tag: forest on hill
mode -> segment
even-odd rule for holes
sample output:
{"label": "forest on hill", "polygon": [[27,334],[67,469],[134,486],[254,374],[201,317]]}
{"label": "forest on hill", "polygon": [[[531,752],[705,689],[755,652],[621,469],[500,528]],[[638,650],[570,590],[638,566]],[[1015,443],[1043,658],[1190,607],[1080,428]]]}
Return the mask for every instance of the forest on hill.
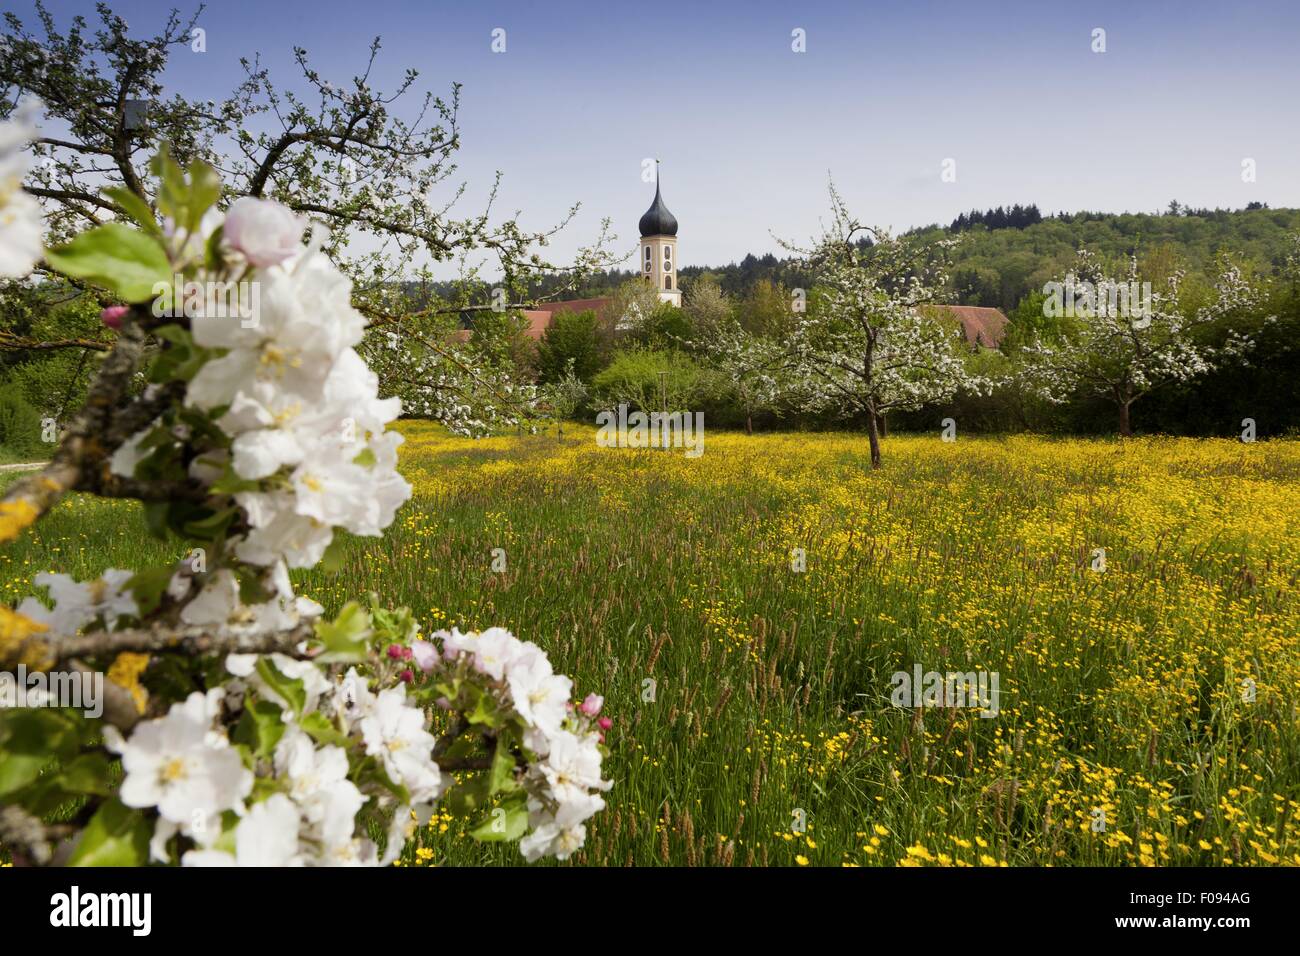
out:
{"label": "forest on hill", "polygon": [[[1261,206],[1236,210],[1187,208],[1173,201],[1163,213],[1123,213],[1079,212],[1040,217],[1036,205],[1008,207],[1004,221],[1023,222],[1027,225],[998,224],[1003,208],[962,214],[947,226],[933,225],[908,231],[913,234],[961,237],[952,255],[952,303],[1000,308],[1008,314],[1047,283],[1060,278],[1073,262],[1078,249],[1085,248],[1106,259],[1123,259],[1135,255],[1161,272],[1180,267],[1190,273],[1200,273],[1221,252],[1231,252],[1241,264],[1264,276],[1278,271],[1288,252],[1287,234],[1300,231],[1300,209],[1271,209]],[[679,270],[688,291],[690,281],[707,272],[731,298],[744,299],[760,281],[789,289],[812,284],[794,262],[770,254],[750,255],[727,265],[683,265]],[[636,274],[630,270],[611,270],[591,276],[572,298],[608,295]],[[560,285],[557,280],[536,285],[534,292],[547,297]],[[1012,210],[1027,210],[1019,217]]]}

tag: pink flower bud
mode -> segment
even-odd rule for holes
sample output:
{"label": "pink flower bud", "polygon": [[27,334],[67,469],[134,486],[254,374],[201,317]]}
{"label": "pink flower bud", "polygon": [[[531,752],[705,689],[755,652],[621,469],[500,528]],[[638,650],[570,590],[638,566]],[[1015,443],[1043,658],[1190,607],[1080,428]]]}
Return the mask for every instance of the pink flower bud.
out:
{"label": "pink flower bud", "polygon": [[124,305],[117,305],[104,308],[101,312],[100,318],[102,323],[107,327],[114,329],[120,329],[122,324],[122,320],[129,311],[129,307]]}
{"label": "pink flower bud", "polygon": [[439,697],[435,703],[438,708],[445,710],[450,710],[452,707],[451,701],[444,696],[443,697]]}
{"label": "pink flower bud", "polygon": [[386,652],[388,657],[393,660],[398,660],[402,659],[402,647],[397,644],[390,644]]}
{"label": "pink flower bud", "polygon": [[602,717],[596,722],[602,731],[608,731],[612,726],[612,720],[607,717]]}
{"label": "pink flower bud", "polygon": [[407,647],[403,647],[401,652],[402,660],[411,660],[413,656],[413,652],[411,648]]}
{"label": "pink flower bud", "polygon": [[603,705],[604,700],[603,696],[592,693],[585,698],[580,706],[581,712],[587,716],[593,717],[598,715]]}
{"label": "pink flower bud", "polygon": [[414,674],[412,670],[406,669],[401,672],[399,676],[401,681],[408,684],[413,683],[414,679]]}

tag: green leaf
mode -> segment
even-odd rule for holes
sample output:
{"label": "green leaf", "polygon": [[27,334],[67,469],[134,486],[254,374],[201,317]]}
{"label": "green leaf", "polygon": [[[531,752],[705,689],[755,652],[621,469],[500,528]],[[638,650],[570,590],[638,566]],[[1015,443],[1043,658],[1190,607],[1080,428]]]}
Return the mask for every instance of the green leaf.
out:
{"label": "green leaf", "polygon": [[174,566],[164,566],[145,569],[136,573],[126,583],[126,587],[131,593],[139,609],[142,618],[152,613],[160,605],[162,597],[175,573]]}
{"label": "green leaf", "polygon": [[471,725],[481,725],[488,728],[494,728],[500,725],[500,715],[493,700],[490,695],[479,692],[474,688],[476,695],[473,707],[467,711],[466,716]]}
{"label": "green leaf", "polygon": [[90,794],[106,796],[111,793],[109,778],[111,764],[106,755],[98,753],[80,755],[60,771],[56,782],[62,789],[71,793]]}
{"label": "green leaf", "polygon": [[110,799],[102,805],[87,825],[68,863],[71,866],[139,866],[147,863],[150,835],[150,829],[142,813],[128,808],[116,799]]}
{"label": "green leaf", "polygon": [[241,492],[258,490],[261,486],[259,481],[240,478],[234,471],[231,463],[227,461],[222,475],[210,486],[210,491],[214,494],[236,494]]}
{"label": "green leaf", "polygon": [[256,670],[270,688],[286,702],[296,715],[300,715],[306,703],[306,691],[302,680],[288,678],[277,669],[268,657],[259,657],[256,666]]}
{"label": "green leaf", "polygon": [[353,601],[346,604],[332,622],[318,622],[315,627],[316,635],[325,647],[325,652],[315,659],[322,663],[358,663],[366,659],[371,628],[370,616],[358,602]]}
{"label": "green leaf", "polygon": [[189,166],[190,189],[188,198],[187,227],[191,233],[198,230],[203,216],[219,199],[221,192],[221,180],[215,169],[204,161],[196,159]]}
{"label": "green leaf", "polygon": [[515,776],[516,762],[509,733],[504,733],[498,737],[488,778],[488,794],[516,791],[520,788]]}
{"label": "green leaf", "polygon": [[157,204],[162,215],[171,219],[174,223],[181,224],[185,222],[186,203],[188,190],[183,171],[171,156],[165,142],[150,163],[151,172],[159,181]]}
{"label": "green leaf", "polygon": [[371,448],[367,447],[354,457],[353,463],[363,467],[372,467],[378,462],[375,453]]}
{"label": "green leaf", "polygon": [[298,722],[300,727],[319,744],[340,746],[345,748],[350,745],[349,739],[320,712],[314,712],[302,716]]}
{"label": "green leaf", "polygon": [[220,271],[224,258],[221,246],[224,235],[224,224],[216,227],[208,238],[205,250],[205,264],[210,271]]}
{"label": "green leaf", "polygon": [[239,584],[239,595],[242,603],[251,605],[264,603],[272,598],[273,594],[262,581],[260,574],[243,564],[239,564],[233,569]]}
{"label": "green leaf", "polygon": [[104,195],[119,206],[126,215],[147,231],[154,235],[161,234],[154,212],[145,200],[131,190],[124,187],[110,187],[103,190]]}
{"label": "green leaf", "polygon": [[[409,791],[401,784],[392,780],[388,775],[382,762],[372,757],[367,757],[356,766],[355,777],[359,784],[372,783],[389,791],[396,799],[399,805],[406,805],[410,803]],[[366,787],[362,786],[361,790],[365,791]]]}
{"label": "green leaf", "polygon": [[228,526],[238,513],[238,509],[232,506],[214,512],[202,518],[187,521],[182,528],[185,535],[202,540],[215,541],[223,537]]}
{"label": "green leaf", "polygon": [[319,566],[328,574],[336,574],[341,570],[343,561],[343,554],[346,547],[344,537],[337,531],[322,556]]}
{"label": "green leaf", "polygon": [[0,750],[0,798],[13,793],[27,786],[36,780],[45,766],[51,762],[47,755],[13,754]]}
{"label": "green leaf", "polygon": [[0,796],[12,793],[32,783],[47,766],[71,759],[79,747],[79,726],[76,720],[63,711],[44,708],[14,708],[0,710]]}
{"label": "green leaf", "polygon": [[521,796],[503,802],[500,806],[489,809],[481,823],[469,833],[476,841],[485,842],[514,841],[523,836],[528,826],[528,813],[525,799]]}
{"label": "green leaf", "polygon": [[88,280],[104,287],[129,303],[150,302],[155,296],[154,287],[171,285],[172,269],[165,251],[153,237],[120,223],[110,222],[80,234],[68,243],[47,252],[46,259],[51,266],[69,276]]}
{"label": "green leaf", "polygon": [[[150,381],[159,383],[175,380],[190,381],[198,371],[218,350],[195,346],[191,332],[179,326],[169,324],[155,330],[155,334],[169,343],[169,347],[163,350],[149,372]],[[164,293],[164,301],[170,294]],[[212,420],[220,417],[213,414]],[[164,302],[166,308],[172,307]]]}
{"label": "green leaf", "polygon": [[256,758],[267,758],[272,755],[285,730],[282,715],[282,708],[277,704],[263,700],[251,700],[245,707],[235,731],[234,738],[236,742],[246,744]]}
{"label": "green leaf", "polygon": [[446,804],[455,815],[466,816],[485,806],[488,799],[486,778],[482,776],[477,776],[469,780],[455,785],[447,793],[444,799]]}

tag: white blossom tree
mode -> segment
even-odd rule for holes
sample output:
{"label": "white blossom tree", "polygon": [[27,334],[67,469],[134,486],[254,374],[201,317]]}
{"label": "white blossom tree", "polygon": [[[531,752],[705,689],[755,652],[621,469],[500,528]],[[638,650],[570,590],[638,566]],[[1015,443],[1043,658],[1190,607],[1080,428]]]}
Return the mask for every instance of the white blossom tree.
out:
{"label": "white blossom tree", "polygon": [[956,240],[925,241],[891,235],[887,229],[865,226],[852,217],[832,183],[830,187],[831,220],[819,241],[809,250],[786,246],[802,254],[805,266],[816,278],[813,303],[797,319],[789,348],[789,364],[799,380],[808,410],[867,415],[872,467],[881,466],[879,418],[892,409],[912,409],[949,399],[960,390],[984,391],[989,384],[968,370],[958,329],[922,307],[934,303],[946,281],[947,254]]}
{"label": "white blossom tree", "polygon": [[753,415],[757,412],[775,407],[782,400],[789,397],[791,376],[788,365],[786,348],[777,340],[747,330],[732,314],[717,317],[706,331],[689,344],[692,350],[705,358],[709,366],[725,379],[737,404],[746,415],[746,434],[753,434]]}
{"label": "white blossom tree", "polygon": [[[372,78],[382,45],[374,38],[359,73],[346,78],[324,76],[304,48],[292,50],[299,76],[290,84],[277,83],[256,57],[242,59],[243,79],[232,91],[208,100],[169,91],[165,74],[170,57],[189,53],[203,24],[202,6],[189,18],[172,11],[153,35],[141,35],[105,3],[96,5],[97,23],[76,15],[63,23],[39,0],[33,25],[6,11],[0,45],[0,118],[26,96],[44,102],[44,121],[29,149],[35,160],[27,176],[27,194],[45,208],[48,243],[57,243],[105,220],[130,221],[142,208],[156,214],[160,198],[147,161],[164,142],[182,167],[200,159],[220,174],[219,210],[241,197],[268,198],[329,229],[322,248],[352,282],[353,305],[370,323],[362,350],[380,377],[385,394],[401,394],[413,414],[429,415],[464,433],[529,415],[527,395],[496,374],[473,345],[452,340],[459,316],[531,307],[530,287],[539,277],[558,277],[547,298],[563,298],[588,272],[611,265],[609,223],[567,263],[550,261],[545,249],[579,210],[575,203],[557,223],[529,229],[515,216],[496,215],[499,174],[480,210],[463,209],[467,184],[453,180],[460,144],[460,86],[454,83],[445,97],[418,90],[419,71],[407,69],[392,89],[380,89]],[[19,351],[73,349],[89,354],[107,352],[112,340],[93,320],[37,338],[10,327],[7,314],[0,314],[0,349]],[[70,285],[113,305],[108,291],[37,264],[36,274],[55,281],[25,291],[39,310]],[[434,268],[445,262],[456,269],[456,282],[436,281]]]}
{"label": "white blossom tree", "polygon": [[1126,276],[1112,276],[1097,256],[1080,249],[1075,268],[1065,276],[1044,308],[1060,308],[1066,317],[1063,337],[1053,343],[1038,339],[1021,349],[1028,363],[1019,379],[1049,401],[1060,403],[1079,393],[1106,399],[1116,406],[1120,435],[1132,436],[1131,407],[1138,399],[1167,384],[1189,381],[1214,369],[1219,362],[1244,362],[1254,340],[1233,330],[1217,345],[1207,340],[1208,327],[1258,302],[1257,292],[1239,268],[1226,258],[1220,258],[1210,301],[1194,306],[1189,300],[1183,271],[1172,272],[1163,288],[1143,290],[1136,256],[1130,257]]}

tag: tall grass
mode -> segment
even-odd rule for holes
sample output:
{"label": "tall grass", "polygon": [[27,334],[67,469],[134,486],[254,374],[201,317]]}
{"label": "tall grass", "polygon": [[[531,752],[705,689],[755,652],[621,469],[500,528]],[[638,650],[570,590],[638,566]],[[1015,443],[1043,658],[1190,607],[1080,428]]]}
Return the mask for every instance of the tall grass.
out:
{"label": "tall grass", "polygon": [[[1300,444],[1152,439],[1126,442],[890,437],[881,471],[871,469],[859,435],[709,435],[704,455],[598,448],[589,433],[466,441],[411,423],[401,465],[417,492],[384,539],[352,539],[341,572],[299,575],[297,587],[331,609],[371,589],[413,607],[427,627],[503,625],[544,647],[581,693],[603,692],[614,720],[607,771],[616,783],[576,862],[606,865],[1300,864],[1300,761],[1294,701],[1299,690]],[[134,505],[77,499],[0,556],[0,599],[16,600],[41,569],[85,576],[185,555],[185,543],[148,540]],[[995,671],[1001,680],[998,716],[950,707],[897,708],[890,704],[891,675],[920,663],[925,671]],[[407,864],[518,863],[516,849],[475,845],[456,821],[434,818]],[[492,549],[506,550],[506,572],[492,571]],[[791,549],[805,549],[806,571],[792,570]]]}

